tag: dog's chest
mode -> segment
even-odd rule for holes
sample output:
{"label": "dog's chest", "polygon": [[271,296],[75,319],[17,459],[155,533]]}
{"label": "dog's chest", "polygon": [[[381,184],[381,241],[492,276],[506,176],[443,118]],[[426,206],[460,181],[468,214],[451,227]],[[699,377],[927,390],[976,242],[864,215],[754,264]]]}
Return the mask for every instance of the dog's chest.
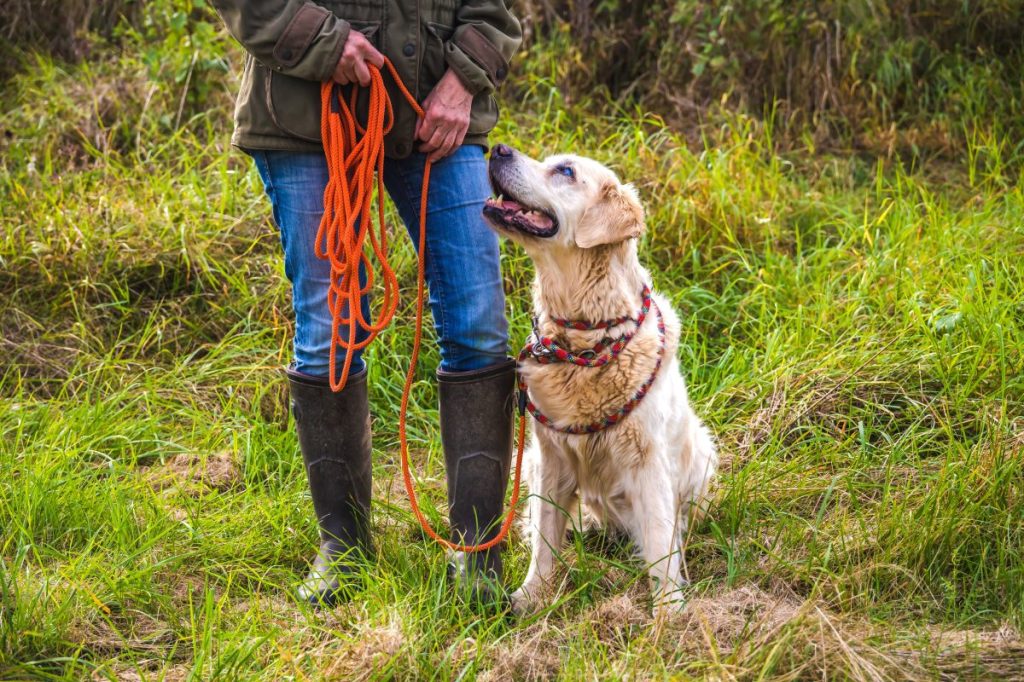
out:
{"label": "dog's chest", "polygon": [[541,438],[551,438],[555,440],[547,450],[559,450],[566,464],[572,469],[581,501],[599,522],[621,525],[632,505],[637,473],[644,469],[654,453],[641,425],[627,420],[611,429],[595,434],[580,436],[562,436],[549,432],[539,434]]}
{"label": "dog's chest", "polygon": [[554,427],[578,426],[602,423],[608,418],[619,414],[652,375],[657,365],[660,349],[658,336],[646,327],[637,334],[617,357],[601,367],[586,367],[564,362],[545,364],[529,359],[520,367],[528,383],[530,398],[539,410],[552,421]]}

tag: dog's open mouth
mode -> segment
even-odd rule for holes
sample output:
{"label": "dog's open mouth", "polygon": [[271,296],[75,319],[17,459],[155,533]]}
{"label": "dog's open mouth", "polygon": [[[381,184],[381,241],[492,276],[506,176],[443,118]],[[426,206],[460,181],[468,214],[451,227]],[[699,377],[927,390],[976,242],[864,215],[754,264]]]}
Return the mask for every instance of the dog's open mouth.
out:
{"label": "dog's open mouth", "polygon": [[492,178],[492,185],[497,198],[487,198],[483,211],[484,215],[498,226],[517,230],[533,236],[544,238],[553,236],[558,231],[558,224],[554,217],[542,210],[528,207],[513,198]]}

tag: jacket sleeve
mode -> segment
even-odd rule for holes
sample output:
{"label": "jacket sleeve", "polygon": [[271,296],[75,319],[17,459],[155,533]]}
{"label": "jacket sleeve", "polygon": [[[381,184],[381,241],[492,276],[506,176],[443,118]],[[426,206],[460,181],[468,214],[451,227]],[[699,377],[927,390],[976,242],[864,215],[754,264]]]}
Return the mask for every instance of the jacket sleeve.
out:
{"label": "jacket sleeve", "polygon": [[225,22],[230,33],[255,59],[269,68],[289,76],[309,80],[321,81],[329,79],[337,64],[350,31],[349,23],[336,17],[331,11],[307,0],[212,0],[213,5]]}
{"label": "jacket sleeve", "polygon": [[521,45],[522,35],[520,23],[510,11],[505,0],[466,0],[456,12],[456,26],[451,38],[445,45],[445,57],[448,65],[460,78],[472,94],[496,89],[507,77],[511,59]]}

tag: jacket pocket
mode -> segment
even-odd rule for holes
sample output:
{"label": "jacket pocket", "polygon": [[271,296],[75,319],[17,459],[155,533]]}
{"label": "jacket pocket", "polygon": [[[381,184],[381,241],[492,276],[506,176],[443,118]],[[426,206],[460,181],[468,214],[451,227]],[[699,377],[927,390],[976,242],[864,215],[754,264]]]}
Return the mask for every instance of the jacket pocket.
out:
{"label": "jacket pocket", "polygon": [[499,116],[499,106],[495,97],[491,93],[481,92],[473,100],[470,124],[466,135],[483,135],[488,133],[496,126]]}
{"label": "jacket pocket", "polygon": [[428,22],[427,27],[428,31],[439,40],[442,44],[449,40],[454,32],[454,27],[436,22]]}
{"label": "jacket pocket", "polygon": [[372,44],[379,49],[380,45],[378,36],[381,25],[379,21],[369,21],[351,20],[349,23],[353,30],[361,32],[369,41]]}
{"label": "jacket pocket", "polygon": [[271,119],[275,126],[288,135],[308,141],[320,142],[320,83],[288,76],[267,68],[266,77],[267,108]]}
{"label": "jacket pocket", "polygon": [[[320,142],[320,115],[321,109],[320,82],[301,79],[288,76],[267,68],[266,77],[267,107],[272,121],[277,128],[291,136],[311,142]],[[352,30],[357,30],[364,34],[371,43],[375,44],[380,27],[380,22],[367,22],[351,21]]]}
{"label": "jacket pocket", "polygon": [[422,59],[421,84],[422,92],[427,92],[441,79],[447,68],[445,57],[445,45],[454,33],[454,27],[435,22],[430,22],[425,25],[428,34]]}

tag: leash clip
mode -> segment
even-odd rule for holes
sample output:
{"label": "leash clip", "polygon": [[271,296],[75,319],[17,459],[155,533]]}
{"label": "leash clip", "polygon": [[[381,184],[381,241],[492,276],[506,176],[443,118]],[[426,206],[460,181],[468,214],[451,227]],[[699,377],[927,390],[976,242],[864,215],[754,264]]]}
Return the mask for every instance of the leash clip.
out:
{"label": "leash clip", "polygon": [[527,341],[530,355],[536,358],[546,358],[553,355],[552,351],[541,343],[541,336],[535,325],[532,331],[531,336]]}
{"label": "leash clip", "polygon": [[539,340],[532,344],[530,352],[535,358],[548,357],[554,354],[553,352],[542,344],[541,344]]}

